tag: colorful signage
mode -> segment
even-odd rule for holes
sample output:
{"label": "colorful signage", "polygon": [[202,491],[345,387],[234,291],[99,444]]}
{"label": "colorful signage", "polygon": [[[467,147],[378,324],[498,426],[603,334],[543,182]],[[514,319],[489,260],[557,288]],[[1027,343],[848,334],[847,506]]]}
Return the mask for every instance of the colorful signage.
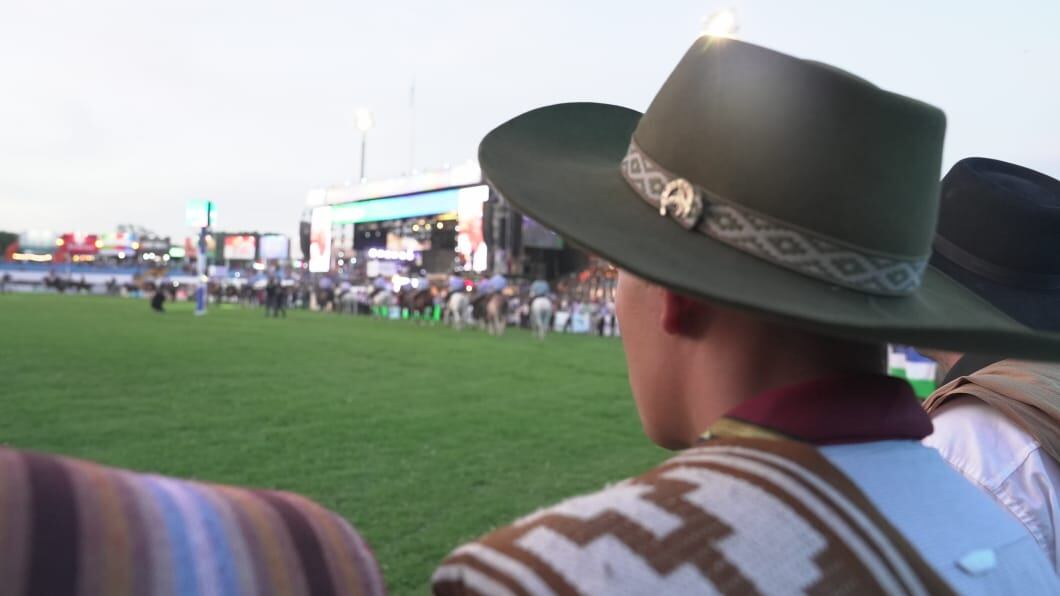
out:
{"label": "colorful signage", "polygon": [[229,235],[224,238],[223,258],[227,260],[254,260],[256,256],[256,238],[252,235]]}
{"label": "colorful signage", "polygon": [[56,242],[61,252],[70,255],[94,255],[99,252],[98,237],[94,234],[86,234],[68,233],[62,235]]}
{"label": "colorful signage", "polygon": [[185,215],[186,225],[196,228],[212,226],[217,223],[217,213],[216,206],[211,201],[205,200],[192,200],[187,203]]}
{"label": "colorful signage", "polygon": [[103,255],[115,255],[121,252],[131,253],[136,250],[133,248],[136,238],[134,234],[127,232],[111,232],[100,235],[100,244],[99,253]]}

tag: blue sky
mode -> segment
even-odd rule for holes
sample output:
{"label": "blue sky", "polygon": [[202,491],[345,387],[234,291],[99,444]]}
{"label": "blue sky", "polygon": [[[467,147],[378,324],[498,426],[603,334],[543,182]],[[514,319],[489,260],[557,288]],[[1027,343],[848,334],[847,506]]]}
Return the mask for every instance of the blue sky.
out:
{"label": "blue sky", "polygon": [[945,167],[964,156],[981,155],[1017,162],[1060,178],[1060,3],[1055,0],[731,1],[511,1],[497,0],[375,2],[234,0],[159,2],[151,0],[0,0],[0,229],[50,228],[54,231],[106,231],[123,222],[140,224],[167,234],[184,236],[183,211],[187,199],[212,198],[219,206],[223,227],[294,233],[308,189],[357,178],[359,136],[353,125],[353,109],[365,105],[375,112],[376,128],[369,133],[368,177],[395,176],[410,169],[410,85],[415,81],[416,169],[432,168],[474,157],[479,139],[497,124],[522,111],[550,103],[577,100],[604,101],[642,109],[698,33],[704,15],[731,6],[739,13],[741,39],[845,68],[881,86],[943,107],[949,120]]}

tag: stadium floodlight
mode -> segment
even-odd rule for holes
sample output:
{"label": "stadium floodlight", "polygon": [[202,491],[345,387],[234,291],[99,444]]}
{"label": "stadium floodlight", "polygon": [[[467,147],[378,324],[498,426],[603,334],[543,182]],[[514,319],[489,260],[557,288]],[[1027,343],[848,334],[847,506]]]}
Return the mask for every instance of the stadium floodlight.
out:
{"label": "stadium floodlight", "polygon": [[727,38],[733,37],[739,29],[739,25],[735,9],[727,8],[714,12],[703,20],[702,36],[721,37]]}
{"label": "stadium floodlight", "polygon": [[356,127],[361,133],[365,133],[374,127],[374,119],[370,110],[364,108],[356,109],[355,116],[355,123]]}
{"label": "stadium floodlight", "polygon": [[361,132],[361,141],[360,180],[365,182],[365,167],[366,145],[366,139],[368,131],[374,127],[374,119],[371,111],[365,108],[356,109],[355,116],[355,122],[356,128]]}

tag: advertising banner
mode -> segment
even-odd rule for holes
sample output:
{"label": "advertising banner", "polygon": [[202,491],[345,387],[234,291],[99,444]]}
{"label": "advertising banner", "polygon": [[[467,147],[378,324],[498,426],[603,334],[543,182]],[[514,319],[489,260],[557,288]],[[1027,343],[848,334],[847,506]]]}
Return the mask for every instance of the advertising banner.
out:
{"label": "advertising banner", "polygon": [[231,235],[225,236],[223,254],[225,260],[254,260],[256,256],[256,238],[252,235]]}
{"label": "advertising banner", "polygon": [[61,243],[61,251],[71,255],[94,255],[98,253],[99,249],[97,245],[97,236],[93,234],[86,235],[73,233],[67,233],[60,237]]}
{"label": "advertising banner", "polygon": [[186,225],[190,227],[199,228],[212,226],[217,224],[217,215],[216,206],[209,201],[205,200],[194,200],[187,203],[185,215]]}
{"label": "advertising banner", "polygon": [[136,240],[135,234],[127,232],[112,232],[104,233],[100,238],[101,244],[98,252],[103,255],[115,255],[120,252],[129,253],[134,251],[133,244]]}

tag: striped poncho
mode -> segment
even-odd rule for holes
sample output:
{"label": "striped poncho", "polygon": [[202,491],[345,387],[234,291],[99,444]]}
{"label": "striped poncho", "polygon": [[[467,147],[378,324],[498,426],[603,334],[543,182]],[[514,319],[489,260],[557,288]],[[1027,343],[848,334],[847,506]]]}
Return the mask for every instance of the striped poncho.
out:
{"label": "striped poncho", "polygon": [[318,595],[383,594],[384,588],[379,568],[367,545],[350,525],[333,513],[298,495],[200,483],[109,468],[89,462],[0,448],[0,592],[6,595],[136,596],[191,595]]}

